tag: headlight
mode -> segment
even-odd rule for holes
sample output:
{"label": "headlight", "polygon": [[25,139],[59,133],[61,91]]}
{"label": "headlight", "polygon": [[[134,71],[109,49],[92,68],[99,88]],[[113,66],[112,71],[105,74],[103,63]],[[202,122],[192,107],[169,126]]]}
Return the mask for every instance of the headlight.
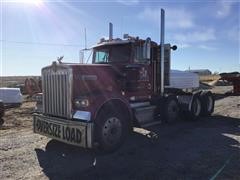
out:
{"label": "headlight", "polygon": [[89,100],[87,99],[77,99],[74,101],[74,105],[78,108],[84,107],[88,107],[89,105]]}
{"label": "headlight", "polygon": [[32,99],[37,102],[42,102],[42,93],[38,93],[34,95],[33,94]]}

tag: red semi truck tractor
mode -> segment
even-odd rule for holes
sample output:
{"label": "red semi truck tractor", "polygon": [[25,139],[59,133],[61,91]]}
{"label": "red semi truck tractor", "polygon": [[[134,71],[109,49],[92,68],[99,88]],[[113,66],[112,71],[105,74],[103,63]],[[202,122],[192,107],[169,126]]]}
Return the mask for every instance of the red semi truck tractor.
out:
{"label": "red semi truck tractor", "polygon": [[164,10],[162,10],[161,31],[161,43],[159,44],[148,38],[144,40],[138,38],[125,35],[124,39],[112,39],[112,26],[110,26],[109,40],[101,39],[99,43],[92,48],[92,64],[54,62],[49,66],[42,68],[42,111],[34,114],[33,122],[34,132],[70,144],[87,148],[92,148],[96,146],[105,151],[110,151],[114,150],[120,146],[128,136],[134,126],[140,127],[144,127],[157,124],[163,122],[171,122],[175,121],[181,117],[194,120],[201,116],[208,116],[213,112],[214,106],[214,100],[211,92],[203,91],[199,91],[192,93],[181,88],[172,87],[170,83],[171,76],[170,69],[170,58],[171,50],[175,50],[177,46],[172,46],[169,44],[164,44]]}

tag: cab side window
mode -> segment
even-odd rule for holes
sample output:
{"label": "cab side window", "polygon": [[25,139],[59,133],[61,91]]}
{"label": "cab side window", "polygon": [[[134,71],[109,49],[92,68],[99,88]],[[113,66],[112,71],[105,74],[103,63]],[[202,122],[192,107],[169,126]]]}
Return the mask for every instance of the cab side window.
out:
{"label": "cab side window", "polygon": [[134,61],[136,62],[140,62],[140,63],[145,61],[143,57],[143,47],[141,46],[136,46],[135,48],[135,52]]}
{"label": "cab side window", "polygon": [[140,45],[139,46],[135,46],[134,49],[134,62],[137,63],[141,63],[145,64],[149,63],[149,59],[144,58],[146,57],[145,54],[146,52],[144,51],[144,47]]}

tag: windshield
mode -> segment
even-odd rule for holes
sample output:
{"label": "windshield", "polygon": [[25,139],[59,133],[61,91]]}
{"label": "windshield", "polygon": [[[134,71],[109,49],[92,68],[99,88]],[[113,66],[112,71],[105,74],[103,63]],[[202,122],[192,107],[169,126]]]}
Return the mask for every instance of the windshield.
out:
{"label": "windshield", "polygon": [[105,49],[100,49],[102,50],[94,50],[94,54],[93,59],[94,57],[94,63],[107,63],[109,60],[109,50]]}
{"label": "windshield", "polygon": [[95,48],[93,54],[93,63],[113,63],[124,62],[128,62],[130,59],[131,52],[131,48],[130,44],[125,44],[121,45],[114,45]]}

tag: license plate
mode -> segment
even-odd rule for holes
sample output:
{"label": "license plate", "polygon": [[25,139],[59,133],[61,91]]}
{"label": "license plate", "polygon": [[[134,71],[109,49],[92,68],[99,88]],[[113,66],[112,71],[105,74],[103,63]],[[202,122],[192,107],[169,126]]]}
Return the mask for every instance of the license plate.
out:
{"label": "license plate", "polygon": [[54,139],[70,144],[83,147],[86,147],[86,126],[85,126],[79,122],[63,120],[57,120],[53,118],[41,116],[34,116],[34,120],[33,124],[34,128],[34,132],[51,138]]}

